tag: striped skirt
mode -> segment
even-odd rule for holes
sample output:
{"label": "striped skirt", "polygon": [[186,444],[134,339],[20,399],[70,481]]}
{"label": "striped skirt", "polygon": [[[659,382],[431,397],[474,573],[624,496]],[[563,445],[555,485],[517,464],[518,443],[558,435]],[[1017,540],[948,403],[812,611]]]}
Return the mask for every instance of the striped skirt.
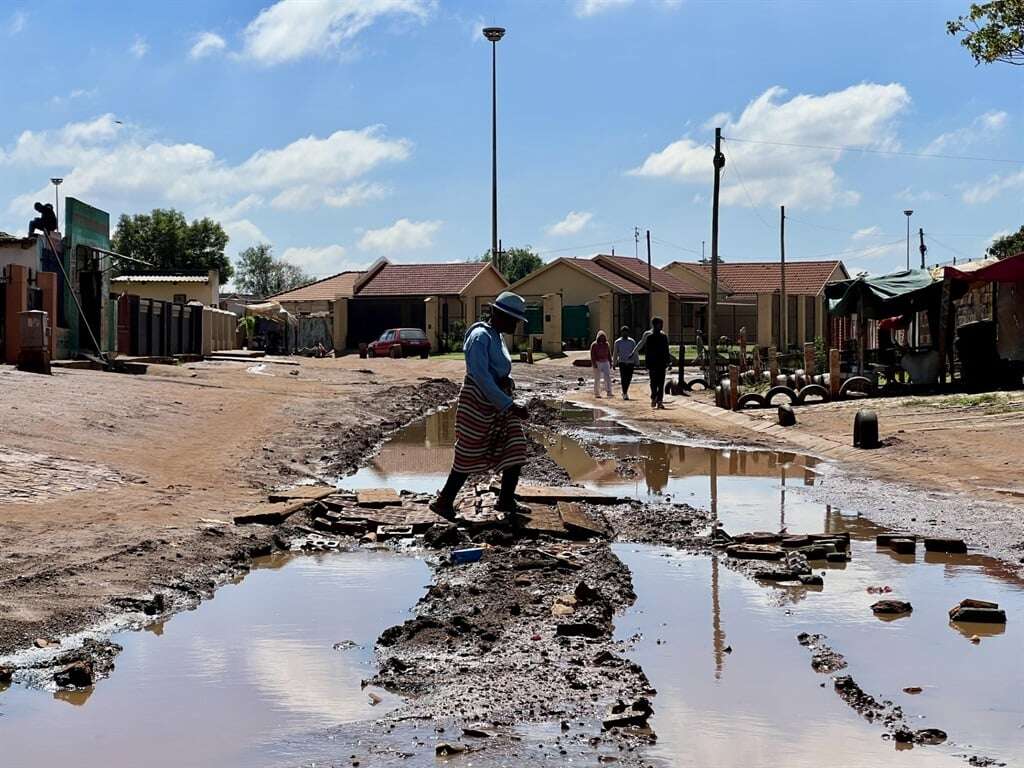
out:
{"label": "striped skirt", "polygon": [[468,474],[478,474],[490,471],[500,471],[525,464],[527,460],[527,443],[523,421],[509,411],[499,412],[471,379],[466,377],[457,403],[453,471]]}

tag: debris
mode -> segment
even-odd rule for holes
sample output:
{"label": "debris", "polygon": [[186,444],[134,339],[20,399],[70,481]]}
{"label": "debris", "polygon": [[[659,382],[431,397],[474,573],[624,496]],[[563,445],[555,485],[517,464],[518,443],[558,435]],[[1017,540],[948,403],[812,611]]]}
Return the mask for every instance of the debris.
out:
{"label": "debris", "polygon": [[843,655],[831,648],[826,641],[826,636],[819,634],[799,633],[797,637],[798,642],[812,651],[811,667],[818,673],[831,673],[846,668],[847,664]]}
{"label": "debris", "polygon": [[866,590],[868,594],[887,594],[893,591],[891,586],[886,585],[884,586],[869,586]]}
{"label": "debris", "polygon": [[447,523],[439,523],[431,526],[426,532],[424,536],[425,545],[435,548],[439,548],[460,543],[465,538],[455,525]]}
{"label": "debris", "polygon": [[38,648],[42,649],[48,647],[50,644],[49,640],[42,638],[36,638],[34,641],[34,645]]}
{"label": "debris", "polygon": [[797,577],[803,586],[824,586],[824,581],[822,576],[813,574],[803,574]]}
{"label": "debris", "polygon": [[383,541],[398,538],[410,538],[414,536],[414,531],[411,526],[391,525],[381,525],[376,528],[377,541]]}
{"label": "debris", "polygon": [[0,666],[0,685],[6,685],[11,683],[13,676],[13,668],[5,666]]}
{"label": "debris", "polygon": [[465,745],[458,743],[441,742],[436,745],[435,750],[435,754],[439,757],[446,757],[466,752],[467,748]]}
{"label": "debris", "polygon": [[482,546],[462,549],[451,551],[451,562],[454,564],[466,564],[479,561],[482,558],[483,550]]}
{"label": "debris", "polygon": [[332,647],[333,650],[340,651],[358,648],[359,646],[355,641],[349,640],[345,640],[334,643]]}
{"label": "debris", "polygon": [[373,692],[369,692],[368,695],[369,702],[371,706],[375,706],[384,700],[381,696]]}
{"label": "debris", "polygon": [[257,504],[244,513],[232,517],[236,525],[260,524],[273,525],[280,525],[292,515],[301,510],[311,502],[307,499],[301,499],[286,502]]}
{"label": "debris", "polygon": [[946,732],[936,728],[919,729],[914,734],[914,742],[919,744],[934,745],[940,744],[946,741],[947,737]]}
{"label": "debris", "polygon": [[744,544],[769,545],[781,543],[783,538],[780,534],[768,532],[759,532],[740,533],[734,537],[735,541]]}
{"label": "debris", "polygon": [[574,596],[577,602],[581,604],[588,604],[596,602],[602,599],[600,593],[585,582],[581,581],[576,586],[574,592]]}
{"label": "debris", "polygon": [[893,539],[909,539],[916,540],[916,535],[907,533],[897,532],[892,532],[884,534],[878,534],[876,537],[876,545],[881,546],[888,547]]}
{"label": "debris", "polygon": [[82,688],[91,686],[94,681],[94,670],[91,662],[84,660],[78,660],[58,669],[54,672],[54,681],[59,688]]}
{"label": "debris", "polygon": [[605,629],[598,625],[592,622],[582,622],[578,623],[568,623],[558,624],[556,630],[556,636],[565,637],[575,637],[598,638],[605,634]]}
{"label": "debris", "polygon": [[966,554],[968,550],[966,544],[962,539],[952,538],[924,538],[924,544],[925,550],[931,552],[938,552],[960,554]]}
{"label": "debris", "polygon": [[872,611],[877,615],[900,615],[910,613],[913,609],[911,603],[905,601],[889,599],[885,599],[875,602],[871,607]]}
{"label": "debris", "polygon": [[604,731],[615,727],[646,726],[649,719],[653,712],[653,708],[647,698],[641,697],[629,705],[620,700],[610,706],[602,724]]}
{"label": "debris", "polygon": [[916,539],[908,538],[892,538],[889,543],[889,548],[898,554],[915,554],[916,550]]}
{"label": "debris", "polygon": [[462,728],[464,737],[479,738],[490,738],[497,735],[497,731],[492,728],[477,726],[466,726]]}
{"label": "debris", "polygon": [[832,552],[826,553],[826,561],[832,563],[844,563],[850,560],[847,552],[840,552]]}
{"label": "debris", "polygon": [[749,544],[735,544],[726,547],[726,553],[731,557],[743,559],[778,560],[782,558],[785,553],[781,548],[769,545]]}
{"label": "debris", "polygon": [[337,491],[334,487],[325,485],[301,485],[290,489],[279,491],[273,491],[268,496],[268,502],[282,502],[300,499],[315,500],[320,500],[328,497],[334,495]]}
{"label": "debris", "polygon": [[393,505],[399,505],[401,501],[400,495],[394,489],[388,488],[379,488],[377,489],[365,489],[357,491],[356,497],[358,506],[363,507],[383,507]]}
{"label": "debris", "polygon": [[563,524],[568,531],[570,535],[586,538],[596,537],[607,538],[609,534],[607,527],[601,523],[590,518],[578,503],[559,501],[556,507]]}
{"label": "debris", "polygon": [[554,504],[560,501],[571,502],[586,502],[596,504],[615,504],[621,501],[619,497],[598,491],[572,486],[544,486],[520,485],[517,490],[517,497],[526,502]]}
{"label": "debris", "polygon": [[919,686],[907,686],[902,689],[904,693],[911,695],[915,695],[923,693],[923,688]]}
{"label": "debris", "polygon": [[1007,622],[1005,611],[999,608],[998,603],[972,599],[965,599],[948,611],[951,622],[973,622],[1003,624]]}

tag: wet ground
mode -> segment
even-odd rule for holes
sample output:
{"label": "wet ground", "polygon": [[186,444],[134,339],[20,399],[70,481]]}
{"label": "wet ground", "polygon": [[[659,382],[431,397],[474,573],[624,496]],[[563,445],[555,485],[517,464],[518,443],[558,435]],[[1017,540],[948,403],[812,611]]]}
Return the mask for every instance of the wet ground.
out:
{"label": "wet ground", "polygon": [[[683,549],[619,542],[612,551],[631,573],[636,604],[617,598],[614,636],[608,646],[638,663],[653,690],[655,741],[627,754],[588,744],[600,724],[589,710],[565,732],[549,711],[503,729],[513,735],[491,754],[474,755],[477,764],[605,760],[668,765],[957,765],[976,755],[1012,765],[1024,761],[1024,669],[1020,667],[1024,582],[997,560],[976,555],[896,555],[874,543],[881,527],[825,504],[809,492],[823,467],[811,457],[776,452],[703,447],[639,436],[587,409],[565,407],[560,414],[561,431],[534,434],[573,482],[649,503],[668,499],[708,510],[730,534],[753,530],[850,534],[852,559],[845,563],[815,563],[823,588],[760,583],[724,555],[708,556],[706,545]],[[391,554],[358,552],[271,560],[278,570],[257,567],[241,584],[218,591],[216,600],[162,625],[162,634],[122,633],[116,672],[91,693],[50,695],[16,686],[0,696],[0,740],[17,743],[22,765],[46,765],[40,754],[99,766],[121,736],[111,723],[141,722],[131,744],[167,750],[188,732],[198,764],[183,758],[166,764],[306,765],[311,755],[330,764],[432,764],[434,742],[461,734],[458,706],[452,706],[453,678],[480,673],[468,657],[420,679],[432,692],[398,707],[395,721],[383,732],[369,723],[398,702],[387,694],[372,708],[358,680],[374,676],[372,645],[385,627],[402,622],[431,578],[424,562]],[[451,411],[436,414],[399,432],[366,467],[341,482],[347,488],[395,487],[423,493],[437,490],[450,466],[454,429]],[[939,746],[896,745],[881,724],[864,719],[832,689],[836,674],[850,674],[864,691],[901,709],[908,729],[939,728],[949,735]],[[951,624],[946,611],[966,597],[997,601],[1010,617],[1007,626]],[[811,653],[795,639],[800,632],[824,635],[848,667],[822,674],[811,669]],[[884,597],[911,601],[914,611],[903,617],[883,622],[870,611],[882,587]],[[577,663],[541,642],[543,663],[558,671]],[[443,644],[403,656],[401,643],[385,654],[410,659],[444,652]],[[509,658],[528,651],[529,633],[510,642]],[[498,560],[493,573],[484,564],[466,574],[502,579]],[[473,587],[437,570],[447,589]],[[487,629],[498,638],[522,621],[518,619]],[[426,725],[432,711],[448,728],[442,735]],[[547,608],[551,598],[534,585],[533,600]],[[388,744],[368,761],[365,743]],[[596,547],[591,556],[598,565],[611,555]],[[333,651],[333,643],[349,640],[359,647]],[[55,727],[65,738],[50,746]],[[427,599],[419,613],[437,610]],[[488,594],[467,593],[486,603]]]}

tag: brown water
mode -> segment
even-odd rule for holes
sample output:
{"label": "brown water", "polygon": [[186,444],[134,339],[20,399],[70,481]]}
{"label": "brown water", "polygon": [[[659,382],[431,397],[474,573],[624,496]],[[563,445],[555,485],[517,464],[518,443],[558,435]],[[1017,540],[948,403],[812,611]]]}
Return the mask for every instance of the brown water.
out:
{"label": "brown water", "polygon": [[[703,448],[641,438],[591,410],[568,409],[580,434],[551,440],[547,451],[578,482],[639,498],[663,497],[714,508],[727,530],[850,531],[853,561],[827,567],[823,590],[759,584],[728,570],[721,561],[654,547],[620,544],[615,550],[633,571],[638,603],[617,620],[618,638],[640,637],[629,647],[657,690],[654,725],[659,737],[650,757],[665,766],[964,766],[958,755],[984,754],[1014,764],[1024,763],[1024,669],[1019,661],[1024,633],[1024,582],[1000,562],[974,555],[895,555],[873,544],[880,527],[811,499],[800,490],[815,483],[821,468],[811,458],[776,452]],[[56,695],[16,685],[0,695],[0,766],[80,765],[227,766],[304,765],[330,741],[333,726],[372,719],[397,703],[389,696],[373,708],[358,683],[371,674],[372,645],[382,629],[404,619],[430,578],[422,561],[383,553],[357,552],[308,557],[280,556],[262,560],[243,581],[217,591],[216,599],[144,632],[123,632],[113,638],[125,647],[113,676],[91,691]],[[442,412],[401,432],[368,467],[340,482],[347,487],[389,486],[427,492],[436,489],[448,472],[454,435],[452,412]],[[794,640],[800,631],[825,633],[865,692],[902,704],[911,728],[937,727],[949,732],[950,744],[899,751],[833,693],[830,677],[813,672],[808,651]],[[965,596],[998,601],[1011,618],[1007,627],[952,627],[945,612]],[[874,618],[868,586],[892,586],[891,597],[910,600],[916,610],[908,617],[886,622]],[[620,477],[611,456],[629,461],[636,476]],[[333,644],[352,639],[359,647],[338,652]],[[583,449],[579,439],[596,445],[600,459]],[[922,686],[921,695],[903,694],[906,686]]]}
{"label": "brown water", "polygon": [[[355,552],[320,556],[277,555],[261,559],[241,582],[218,589],[214,599],[142,632],[121,632],[112,639],[124,646],[111,677],[88,691],[54,694],[15,685],[0,695],[0,765],[13,767],[71,765],[84,768],[137,765],[159,767],[280,765],[279,743],[297,734],[375,717],[398,703],[397,698],[377,690],[383,701],[373,707],[359,681],[372,675],[372,648],[381,630],[405,619],[431,577],[424,561],[385,553]],[[352,640],[358,647],[335,651],[333,645]]]}

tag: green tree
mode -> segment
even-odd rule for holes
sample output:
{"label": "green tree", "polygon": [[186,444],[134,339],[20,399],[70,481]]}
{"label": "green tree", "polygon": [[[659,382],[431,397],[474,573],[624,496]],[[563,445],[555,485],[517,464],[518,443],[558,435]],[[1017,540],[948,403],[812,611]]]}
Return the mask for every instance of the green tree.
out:
{"label": "green tree", "polygon": [[[514,283],[544,265],[539,255],[533,251],[530,245],[519,248],[511,248],[501,251],[501,257],[498,266],[499,270],[510,283]],[[489,263],[492,261],[491,249],[488,250],[479,260]]]}
{"label": "green tree", "polygon": [[947,22],[947,30],[950,35],[963,36],[960,41],[977,63],[1003,62],[1019,66],[1024,65],[1024,0],[993,0],[985,3],[971,3],[968,14]]}
{"label": "green tree", "polygon": [[284,292],[311,282],[313,278],[296,265],[274,257],[271,244],[261,243],[244,250],[239,254],[234,284],[240,292],[265,297]]}
{"label": "green tree", "polygon": [[[208,218],[199,219],[188,223],[183,214],[175,209],[155,209],[149,214],[121,215],[111,244],[116,252],[151,263],[153,270],[173,272],[218,270],[221,283],[227,282],[233,274],[233,268],[225,252],[229,237],[219,223]],[[138,271],[138,266],[126,261],[117,265],[120,272]]]}
{"label": "green tree", "polygon": [[1023,226],[1015,232],[995,239],[986,250],[986,255],[992,257],[1003,259],[1020,253],[1024,253],[1024,226]]}

